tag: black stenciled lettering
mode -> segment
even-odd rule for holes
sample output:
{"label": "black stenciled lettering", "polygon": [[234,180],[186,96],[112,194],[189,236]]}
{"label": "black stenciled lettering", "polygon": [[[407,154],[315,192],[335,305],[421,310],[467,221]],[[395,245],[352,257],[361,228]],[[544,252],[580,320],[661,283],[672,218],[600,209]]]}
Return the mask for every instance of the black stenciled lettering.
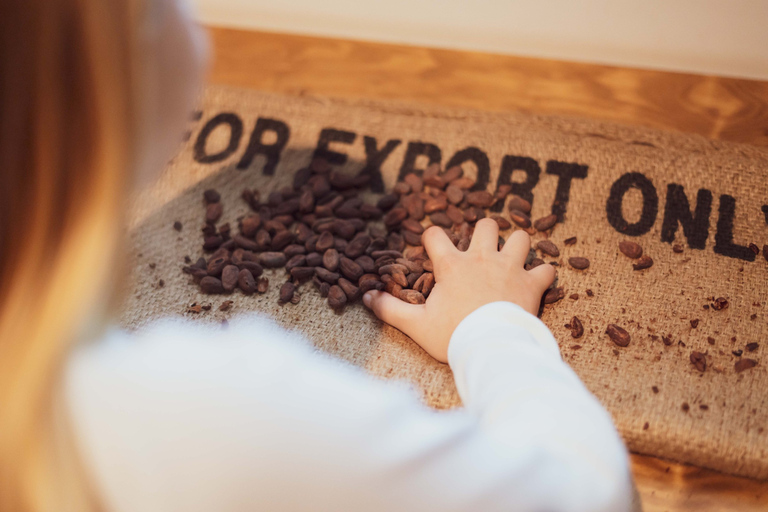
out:
{"label": "black stenciled lettering", "polygon": [[715,241],[714,252],[726,256],[747,261],[754,261],[756,255],[746,246],[737,245],[733,241],[733,221],[735,214],[736,202],[735,198],[729,195],[720,195],[719,213]]}
{"label": "black stenciled lettering", "polygon": [[678,224],[682,225],[683,232],[691,249],[704,249],[708,237],[712,200],[712,192],[706,189],[698,190],[695,212],[691,212],[689,202],[682,185],[674,184],[668,184],[665,208],[661,232],[661,241],[669,243],[674,242]]}
{"label": "black stenciled lettering", "polygon": [[[651,181],[641,173],[634,172],[624,174],[612,185],[606,205],[607,218],[612,227],[621,233],[631,236],[639,236],[648,232],[655,222],[658,211],[658,198],[656,190]],[[632,188],[636,188],[641,192],[643,199],[642,212],[639,220],[631,224],[624,219],[622,212],[622,204],[625,193]]]}
{"label": "black stenciled lettering", "polygon": [[[243,132],[243,123],[239,116],[230,112],[220,113],[208,120],[199,133],[194,145],[193,152],[193,156],[194,160],[200,163],[207,164],[218,162],[227,158],[233,154],[238,148]],[[228,125],[230,129],[230,135],[227,147],[223,150],[214,154],[208,154],[206,148],[208,138],[213,131],[221,125]]]}
{"label": "black stenciled lettering", "polygon": [[[248,146],[240,161],[237,165],[237,169],[245,169],[249,167],[257,154],[261,154],[265,156],[267,160],[263,168],[263,174],[268,175],[273,175],[280,158],[280,154],[287,143],[290,135],[290,130],[287,124],[279,120],[267,118],[258,118],[254,129],[251,135]],[[268,131],[273,131],[276,135],[276,142],[269,144],[263,144],[263,134]]]}
{"label": "black stenciled lettering", "polygon": [[574,163],[570,163],[551,160],[546,164],[546,174],[558,175],[558,182],[555,193],[555,196],[550,213],[558,215],[558,222],[563,222],[566,211],[570,195],[571,184],[573,179],[585,179],[588,174],[588,166]]}
{"label": "black stenciled lettering", "polygon": [[360,174],[371,174],[370,188],[373,192],[378,193],[384,192],[384,185],[381,172],[381,166],[384,161],[401,142],[401,140],[395,139],[388,140],[380,150],[377,146],[377,142],[376,138],[369,136],[364,136],[364,142],[366,157],[366,164]]}
{"label": "black stenciled lettering", "polygon": [[320,133],[314,155],[315,158],[322,158],[326,160],[331,164],[338,165],[342,165],[347,162],[348,157],[347,154],[329,150],[330,143],[337,142],[347,144],[352,144],[356,137],[356,133],[332,128],[323,128]]}
{"label": "black stenciled lettering", "polygon": [[408,173],[414,173],[420,176],[423,174],[424,169],[418,169],[414,168],[418,156],[427,156],[429,164],[440,163],[442,159],[442,153],[439,147],[434,144],[421,142],[409,142],[397,180],[402,180]]}
{"label": "black stenciled lettering", "polygon": [[[533,204],[534,196],[532,190],[538,183],[541,172],[540,166],[537,161],[529,157],[525,157],[510,155],[505,155],[502,160],[501,168],[497,182],[497,189],[502,185],[511,185],[511,193],[517,195]],[[519,182],[510,181],[515,170],[521,170],[525,172],[526,176],[525,181]],[[497,212],[501,211],[503,207],[503,201],[499,201],[492,206],[491,210]]]}
{"label": "black stenciled lettering", "polygon": [[475,184],[472,188],[473,191],[484,190],[488,187],[490,175],[490,165],[488,157],[485,152],[475,147],[468,147],[456,152],[444,167],[448,169],[455,166],[459,166],[465,162],[472,161],[475,165],[477,169],[477,175],[475,180]]}

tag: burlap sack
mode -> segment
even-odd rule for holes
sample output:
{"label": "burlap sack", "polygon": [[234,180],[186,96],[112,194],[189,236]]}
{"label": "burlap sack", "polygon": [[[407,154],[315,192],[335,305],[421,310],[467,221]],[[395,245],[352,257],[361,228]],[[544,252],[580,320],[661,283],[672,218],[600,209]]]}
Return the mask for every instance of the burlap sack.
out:
{"label": "burlap sack", "polygon": [[[768,478],[768,371],[766,325],[768,261],[746,246],[768,244],[768,150],[714,141],[700,137],[584,120],[516,114],[495,114],[406,105],[278,96],[214,87],[206,92],[199,117],[190,123],[190,138],[156,184],[136,198],[131,223],[133,282],[121,321],[126,328],[139,328],[157,317],[183,315],[211,323],[248,310],[262,312],[305,334],[319,349],[338,356],[380,377],[406,379],[420,389],[427,404],[441,409],[460,405],[449,368],[434,361],[404,335],[382,324],[359,304],[347,308],[343,316],[334,315],[310,284],[304,285],[300,305],[277,305],[277,292],[285,273],[268,271],[272,286],[265,296],[204,296],[181,269],[184,255],[201,256],[202,190],[219,189],[225,208],[224,220],[232,223],[249,209],[239,196],[244,186],[268,191],[286,184],[317,150],[334,152],[338,168],[349,173],[381,171],[384,186],[391,187],[401,170],[424,168],[429,158],[446,166],[461,162],[466,173],[488,183],[488,190],[511,178],[516,192],[533,200],[533,219],[555,211],[563,218],[550,237],[561,249],[559,282],[566,290],[566,299],[545,308],[542,317],[560,343],[562,355],[611,413],[630,450],[753,477]],[[625,238],[639,242],[656,263],[649,269],[637,271],[616,246]],[[604,333],[609,322],[625,327],[632,339],[628,348],[617,347]],[[575,314],[584,322],[585,335],[576,341],[564,326]],[[759,363],[756,367],[736,373],[734,350]],[[568,257],[587,256],[592,265],[582,272],[567,267]],[[706,371],[698,371],[689,359],[692,351],[706,353]],[[199,314],[185,312],[195,302],[214,306]],[[710,306],[715,298],[726,297],[729,307],[717,311]],[[235,301],[231,311],[223,313],[216,310],[226,298]],[[579,242],[566,247],[563,240],[576,236]],[[172,227],[175,220],[184,224],[181,233]],[[759,345],[749,353],[748,343]]]}

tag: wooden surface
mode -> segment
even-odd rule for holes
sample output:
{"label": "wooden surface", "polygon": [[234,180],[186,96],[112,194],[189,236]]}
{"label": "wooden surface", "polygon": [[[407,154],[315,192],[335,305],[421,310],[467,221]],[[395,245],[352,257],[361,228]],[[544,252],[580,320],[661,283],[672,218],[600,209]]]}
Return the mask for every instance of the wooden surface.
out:
{"label": "wooden surface", "polygon": [[[258,32],[212,28],[213,55],[210,82],[282,93],[415,101],[493,111],[518,111],[577,116],[700,134],[712,138],[768,146],[768,82],[631,69],[506,56]],[[708,512],[732,510],[747,511],[768,511],[768,482],[758,482],[633,454],[632,469],[645,512]]]}

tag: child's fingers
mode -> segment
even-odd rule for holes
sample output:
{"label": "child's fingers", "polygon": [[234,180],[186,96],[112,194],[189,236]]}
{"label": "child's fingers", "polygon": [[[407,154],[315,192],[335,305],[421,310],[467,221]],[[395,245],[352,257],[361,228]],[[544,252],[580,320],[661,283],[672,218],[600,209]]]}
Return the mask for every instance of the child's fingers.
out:
{"label": "child's fingers", "polygon": [[375,290],[371,290],[363,296],[363,301],[366,307],[370,308],[378,318],[405,333],[413,338],[415,328],[419,325],[419,321],[423,313],[424,306],[407,303],[395,297],[388,293]]}
{"label": "child's fingers", "polygon": [[485,250],[493,250],[494,252],[498,250],[498,243],[499,231],[497,222],[489,218],[485,218],[477,221],[471,240],[469,249],[470,251]]}
{"label": "child's fingers", "polygon": [[422,236],[422,243],[430,259],[434,262],[436,262],[455,251],[457,250],[444,231],[439,226],[433,226],[425,230]]}
{"label": "child's fingers", "polygon": [[510,235],[501,250],[502,254],[508,255],[513,261],[516,266],[522,267],[529,253],[531,247],[530,236],[525,231],[517,230]]}
{"label": "child's fingers", "polygon": [[537,292],[543,293],[552,283],[554,280],[556,272],[553,266],[549,264],[542,264],[528,271],[529,275],[533,277],[535,284],[538,288]]}

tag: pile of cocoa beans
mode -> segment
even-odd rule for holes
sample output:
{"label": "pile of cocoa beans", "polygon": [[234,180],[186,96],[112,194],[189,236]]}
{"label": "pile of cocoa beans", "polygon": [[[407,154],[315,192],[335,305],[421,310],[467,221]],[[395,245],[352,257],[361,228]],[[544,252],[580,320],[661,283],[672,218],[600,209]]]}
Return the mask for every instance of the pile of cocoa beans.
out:
{"label": "pile of cocoa beans", "polygon": [[[308,166],[295,172],[293,184],[264,195],[258,190],[244,189],[241,196],[253,212],[239,218],[236,234],[228,223],[217,224],[222,217],[223,207],[219,193],[214,190],[204,191],[205,213],[202,249],[210,255],[182,268],[197,281],[204,294],[232,293],[237,288],[247,295],[267,292],[269,280],[262,276],[264,268],[285,268],[286,280],[281,285],[279,299],[281,303],[298,303],[300,296],[299,287],[310,280],[333,309],[340,310],[372,289],[384,290],[409,303],[424,304],[435,283],[432,264],[421,243],[421,235],[428,225],[437,225],[443,228],[460,251],[468,248],[476,221],[487,216],[487,209],[501,210],[511,190],[510,185],[501,185],[494,195],[484,190],[474,190],[475,184],[458,165],[443,171],[438,164],[431,164],[420,176],[412,172],[396,183],[391,193],[379,197],[375,204],[366,203],[361,197],[371,179],[369,174],[351,176],[333,171],[327,160],[315,157]],[[531,204],[514,194],[508,204],[510,219],[530,233],[551,229],[558,219],[554,214],[532,222],[529,216]],[[502,231],[512,228],[510,221],[499,215],[492,215]],[[525,267],[529,268],[544,262],[532,255]]]}

